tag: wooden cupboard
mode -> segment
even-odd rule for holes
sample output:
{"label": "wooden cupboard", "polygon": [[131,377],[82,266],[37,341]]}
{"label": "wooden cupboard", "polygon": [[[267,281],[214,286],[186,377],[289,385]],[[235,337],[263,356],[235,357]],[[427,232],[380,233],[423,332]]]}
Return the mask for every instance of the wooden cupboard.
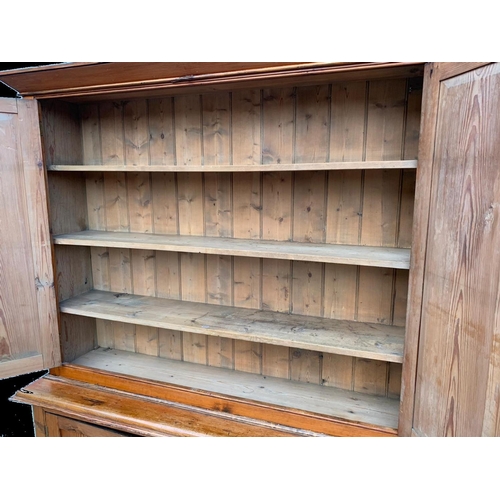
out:
{"label": "wooden cupboard", "polygon": [[2,171],[0,277],[1,376],[51,367],[50,374],[15,394],[14,400],[33,405],[37,435],[98,435],[122,433],[137,435],[500,435],[499,322],[499,200],[498,103],[500,87],[497,64],[482,63],[84,63],[2,72],[0,79],[19,91],[24,99],[0,99]]}

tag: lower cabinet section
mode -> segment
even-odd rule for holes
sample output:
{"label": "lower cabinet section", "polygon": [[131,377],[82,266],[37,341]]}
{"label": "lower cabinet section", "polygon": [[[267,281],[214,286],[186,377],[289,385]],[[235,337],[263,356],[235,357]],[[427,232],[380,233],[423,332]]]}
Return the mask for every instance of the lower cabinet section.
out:
{"label": "lower cabinet section", "polygon": [[215,437],[276,437],[377,436],[396,436],[396,430],[330,417],[312,412],[277,405],[173,384],[149,382],[143,379],[106,373],[72,365],[67,365],[56,369],[17,392],[11,400],[32,405],[36,436],[61,437],[175,436],[182,437],[208,436]]}
{"label": "lower cabinet section", "polygon": [[33,407],[33,412],[36,435],[38,437],[126,437],[131,435],[126,433],[120,432],[99,426],[89,424],[84,422],[69,418],[47,412],[43,408]]}

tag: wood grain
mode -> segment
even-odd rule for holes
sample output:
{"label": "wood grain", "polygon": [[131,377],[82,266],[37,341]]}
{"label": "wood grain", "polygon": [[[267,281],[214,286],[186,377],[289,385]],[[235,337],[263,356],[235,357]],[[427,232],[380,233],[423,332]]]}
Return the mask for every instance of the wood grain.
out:
{"label": "wood grain", "polygon": [[[422,434],[432,436],[475,436],[497,434],[497,404],[494,387],[498,387],[498,374],[491,365],[497,360],[498,315],[497,311],[500,279],[499,255],[500,235],[498,228],[500,177],[495,159],[500,153],[498,142],[495,138],[500,126],[498,114],[490,112],[500,104],[500,65],[494,64],[481,69],[464,73],[441,82],[439,88],[438,114],[433,158],[432,187],[420,334],[420,344],[415,401],[414,428]],[[431,405],[433,409],[432,418],[428,409]]]}
{"label": "wood grain", "polygon": [[209,237],[184,235],[180,236],[168,236],[148,234],[95,231],[81,232],[54,236],[54,244],[59,245],[82,246],[169,251],[190,252],[197,252],[206,254],[256,257],[313,262],[320,262],[405,269],[409,269],[410,251],[406,249],[375,247],[354,245],[329,245],[323,244],[265,240],[255,240],[239,238]]}
{"label": "wood grain", "polygon": [[232,338],[289,346],[390,361],[400,362],[404,334],[402,328],[357,322],[335,320],[305,315],[314,305],[316,300],[312,292],[303,299],[302,309],[303,313],[299,314],[299,303],[295,315],[245,308],[235,300],[236,307],[223,306],[182,301],[108,292],[94,291],[61,303],[61,311],[65,313],[155,327],[172,329],[201,334],[220,335]]}
{"label": "wood grain", "polygon": [[[81,419],[93,425],[97,425],[140,436],[247,436],[311,436],[315,433],[284,427],[278,427],[264,422],[241,417],[230,417],[224,413],[192,408],[170,402],[153,399],[83,384],[54,377],[45,377],[29,385],[29,392],[18,392],[14,400],[42,407],[50,412],[57,412],[76,420]],[[48,420],[47,427],[52,424],[54,428],[47,429],[49,435],[58,435],[61,430],[60,423]]]}
{"label": "wood grain", "polygon": [[398,403],[394,400],[327,387],[322,387],[304,383],[284,380],[260,375],[238,372],[222,369],[159,359],[150,360],[142,355],[99,349],[80,358],[76,364],[97,369],[105,369],[126,375],[142,378],[151,378],[151,366],[153,366],[156,379],[161,382],[171,383],[181,387],[192,388],[214,394],[224,395],[242,400],[251,400],[292,409],[313,412],[318,416],[322,415],[335,417],[348,421],[375,425],[384,428],[395,428]]}

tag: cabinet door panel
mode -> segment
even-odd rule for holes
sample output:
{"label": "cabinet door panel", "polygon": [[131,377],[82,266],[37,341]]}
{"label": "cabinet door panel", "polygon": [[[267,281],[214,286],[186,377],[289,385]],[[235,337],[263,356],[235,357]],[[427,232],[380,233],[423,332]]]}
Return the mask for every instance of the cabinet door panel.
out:
{"label": "cabinet door panel", "polygon": [[436,109],[432,147],[426,156],[431,159],[431,184],[419,338],[418,363],[415,385],[415,403],[412,432],[417,435],[438,436],[500,436],[500,131],[500,64],[491,64],[476,68],[441,63],[434,67]]}
{"label": "cabinet door panel", "polygon": [[45,413],[46,433],[46,437],[125,437],[129,435],[114,430],[89,424],[76,420],[56,415],[49,413]]}
{"label": "cabinet door panel", "polygon": [[0,379],[52,367],[60,364],[60,357],[50,235],[48,225],[45,176],[43,165],[38,120],[38,110],[36,101],[8,99],[0,99]]}

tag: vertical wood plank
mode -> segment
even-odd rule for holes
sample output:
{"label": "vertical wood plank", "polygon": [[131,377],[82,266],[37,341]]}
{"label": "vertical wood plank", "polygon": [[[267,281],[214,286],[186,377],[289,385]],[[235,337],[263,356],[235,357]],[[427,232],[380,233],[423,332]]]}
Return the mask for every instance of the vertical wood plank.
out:
{"label": "vertical wood plank", "polygon": [[294,241],[310,242],[319,243],[325,241],[326,208],[325,201],[326,173],[320,171],[316,172],[296,172],[295,177],[293,209],[293,237]]}
{"label": "vertical wood plank", "polygon": [[[232,93],[232,147],[233,163],[246,165],[261,164],[261,109],[260,92],[255,90],[244,90]],[[261,191],[261,173],[255,173],[239,173],[233,175],[233,235],[237,238],[246,238],[257,239],[261,237],[261,212],[262,208]]]}
{"label": "vertical wood plank", "polygon": [[[180,274],[180,260],[179,255],[175,252],[156,252],[156,270],[157,274],[156,289],[156,293],[158,297],[169,298],[178,300],[181,299]],[[159,329],[159,356],[178,360],[182,360],[182,332],[164,329]]]}
{"label": "vertical wood plank", "polygon": [[[283,89],[267,89],[263,91],[263,145],[262,158],[264,164],[293,163],[294,159],[295,93],[293,87]],[[263,174],[263,210],[262,215],[263,239],[282,240],[289,240],[291,236],[292,210],[292,172],[274,172],[270,171]]]}
{"label": "vertical wood plank", "polygon": [[[155,296],[156,292],[156,273],[155,252],[150,252],[139,250],[131,250],[131,257],[134,294],[149,296]],[[136,325],[136,350],[140,353],[154,355],[158,355],[158,328]]]}
{"label": "vertical wood plank", "polygon": [[[262,271],[262,309],[288,313],[290,309],[291,289],[291,262],[287,261],[272,259],[264,259]],[[288,379],[290,376],[290,348],[282,346],[267,345],[263,343],[262,348],[262,374],[264,375]]]}
{"label": "vertical wood plank", "polygon": [[[8,311],[16,316],[14,322],[20,321],[17,326],[12,328],[11,334],[16,337],[21,334],[29,336],[36,332],[37,339],[43,359],[43,367],[50,368],[57,365],[61,362],[58,333],[55,276],[51,247],[50,228],[47,207],[47,183],[45,170],[43,166],[43,155],[40,128],[39,106],[37,102],[27,100],[22,102],[16,102],[17,116],[0,115],[3,125],[0,129],[3,144],[0,148],[0,176],[9,193],[4,193],[2,197],[7,203],[0,211],[0,218],[4,219],[0,226],[6,224],[7,229],[4,235],[0,234],[0,247],[4,247],[0,254],[0,268],[7,264],[15,274],[16,282],[11,282],[7,276],[9,271],[4,269],[0,271],[9,290],[5,298],[5,289],[0,284],[0,308],[1,324],[5,322],[6,315],[4,309],[12,297],[6,298],[11,294],[16,296],[21,289],[21,307],[30,303],[28,296],[34,293],[38,320],[29,327],[21,311]],[[32,264],[33,274],[27,279],[33,283],[31,288],[25,289],[16,274],[28,273]],[[23,257],[28,259],[28,266],[21,267],[15,264],[23,264]],[[23,201],[26,209],[23,219],[19,220],[16,215],[22,216]],[[24,245],[22,241],[26,235],[30,244]],[[13,132],[17,129],[17,137],[10,134],[9,129]],[[74,145],[76,156],[80,151],[78,146]],[[27,354],[18,352],[15,356],[21,357]],[[15,180],[14,184],[9,183],[13,176]],[[24,184],[24,198],[22,194],[22,184]],[[17,121],[17,127],[10,128]],[[4,330],[6,326],[0,326],[0,330]],[[1,255],[5,251],[8,257]],[[4,232],[0,227],[0,233]]]}
{"label": "vertical wood plank", "polygon": [[404,142],[404,159],[418,159],[418,149],[420,132],[422,101],[423,83],[422,78],[413,78],[408,80],[407,87],[407,107]]}
{"label": "vertical wood plank", "polygon": [[[190,95],[174,97],[175,115],[175,129],[177,164],[181,165],[198,164],[203,163],[202,140],[202,123],[200,99],[200,95]],[[177,179],[178,214],[179,218],[179,233],[189,235],[204,235],[204,218],[203,209],[204,201],[202,177],[202,173],[178,173]],[[181,254],[180,259],[181,293],[182,299],[200,302],[206,302],[206,272],[205,255]],[[207,336],[185,332],[182,336],[183,360],[191,362],[207,364]]]}
{"label": "vertical wood plank", "polygon": [[[76,104],[62,101],[53,100],[44,101],[41,105],[42,112],[41,114],[43,133],[42,138],[44,145],[44,154],[48,165],[63,164],[81,164],[83,155],[81,138],[82,134],[79,108]],[[22,113],[22,108],[18,106],[18,110]]]}
{"label": "vertical wood plank", "polygon": [[[226,93],[222,94],[210,94],[203,96],[203,141],[204,161],[206,165],[222,165],[231,163],[231,151],[230,132],[231,108],[230,95]],[[205,235],[210,236],[221,236],[228,237],[232,235],[231,177],[231,173],[204,173],[205,202],[204,212],[205,216]]]}
{"label": "vertical wood plank", "polygon": [[[259,90],[243,90],[232,93],[231,102],[231,133],[233,164],[260,164],[262,159],[261,142],[261,96]],[[241,173],[233,174],[233,237],[238,238],[261,239],[261,215],[262,207],[261,174],[257,173]],[[233,287],[233,305],[240,307],[261,308],[260,259],[234,258]],[[262,366],[262,354],[260,344],[243,341],[234,341],[234,369],[261,374]]]}
{"label": "vertical wood plank", "polygon": [[429,123],[434,139],[424,154],[427,167],[433,172],[422,305],[413,427],[424,435],[437,436],[476,436],[497,433],[499,375],[496,364],[498,360],[498,310],[500,291],[500,204],[500,173],[496,160],[500,154],[500,146],[497,139],[500,123],[498,112],[492,113],[500,104],[500,67],[498,63],[455,76],[441,73],[447,65],[443,64],[432,77],[443,79],[436,88],[437,122]]}
{"label": "vertical wood plank", "polygon": [[202,236],[204,223],[203,216],[203,195],[202,174],[194,172],[184,173],[177,173],[178,192],[179,228],[180,235],[193,235]]}
{"label": "vertical wood plank", "polygon": [[182,351],[183,345],[182,333],[178,331],[171,330],[165,329],[158,329],[159,356],[170,359],[181,360],[183,359],[183,355]]}
{"label": "vertical wood plank", "polygon": [[86,230],[88,227],[88,216],[86,204],[86,182],[84,176],[80,173],[54,172],[50,172],[47,179],[50,209],[50,223],[51,231],[54,235]]}
{"label": "vertical wood plank", "polygon": [[171,172],[161,173],[156,172],[151,174],[152,183],[153,215],[155,234],[179,234],[177,190],[176,181],[176,174]]}
{"label": "vertical wood plank", "polygon": [[[404,123],[406,80],[390,80],[379,82],[370,82],[368,106],[367,125],[366,160],[397,160],[402,158],[403,151]],[[400,171],[374,170],[365,172],[363,204],[363,216],[361,238],[361,244],[377,246],[392,246],[396,245],[400,179],[401,175]]]}
{"label": "vertical wood plank", "polygon": [[362,210],[361,189],[362,183],[362,172],[358,171],[330,171],[327,175],[328,188],[327,197],[326,235],[325,239],[327,243],[344,244],[350,244],[355,245],[359,244],[360,222]]}
{"label": "vertical wood plank", "polygon": [[355,358],[355,366],[354,389],[357,393],[358,392],[376,395],[381,395],[385,396],[387,393],[388,371],[388,363],[382,361],[365,359]]}
{"label": "vertical wood plank", "polygon": [[[55,259],[58,278],[57,294],[59,301],[65,300],[71,297],[84,293],[93,287],[91,263],[90,262],[90,253],[87,248],[81,247],[69,247],[57,246],[55,253]],[[13,269],[17,268],[14,265]]]}
{"label": "vertical wood plank", "polygon": [[242,172],[233,174],[233,234],[235,238],[259,239],[261,234],[261,212],[262,208],[261,195],[261,173],[244,173]]}
{"label": "vertical wood plank", "polygon": [[[152,164],[172,165],[176,164],[175,135],[172,97],[163,99],[153,99],[148,102],[149,108],[149,136],[150,160]],[[153,207],[153,221],[156,234],[178,234],[178,219],[176,185],[176,175],[172,172],[153,172],[151,176]]]}
{"label": "vertical wood plank", "polygon": [[[125,161],[127,165],[148,165],[150,161],[149,154],[149,129],[147,100],[133,100],[124,105]],[[152,194],[150,175],[148,172],[132,172],[127,174],[128,207],[131,232],[148,233],[153,233]],[[133,293],[141,295],[154,296],[156,292],[156,279],[155,252],[151,250],[130,250]],[[157,356],[158,352],[158,329],[139,325],[135,325],[135,352]]]}
{"label": "vertical wood plank", "polygon": [[398,399],[400,398],[401,386],[402,366],[401,364],[389,363],[389,372],[388,391],[387,395],[389,398]]}
{"label": "vertical wood plank", "polygon": [[361,266],[359,272],[359,291],[358,314],[357,319],[360,321],[389,324],[392,324],[392,304],[393,282],[394,270],[390,269],[367,267]]}
{"label": "vertical wood plank", "polygon": [[229,173],[204,173],[204,190],[205,202],[204,206],[205,228],[205,232],[206,236],[211,236],[232,237],[232,175]]}
{"label": "vertical wood plank", "polygon": [[262,122],[263,128],[262,135],[263,139],[262,148],[262,164],[268,164],[293,163],[294,156],[293,151],[295,120],[294,121],[295,105],[295,90],[291,88],[273,89],[263,89],[262,98]]}
{"label": "vertical wood plank", "polygon": [[175,138],[177,161],[177,165],[183,165],[198,164],[202,163],[202,138],[201,117],[200,96],[195,94],[183,96],[177,96],[174,98],[175,126]]}
{"label": "vertical wood plank", "polygon": [[[110,285],[112,291],[119,293],[133,293],[130,251],[126,249],[117,249],[109,248],[109,255]],[[135,351],[135,325],[120,323],[115,323],[113,326],[115,348],[128,351]]]}
{"label": "vertical wood plank", "polygon": [[[207,275],[207,302],[215,304],[228,305],[232,305],[232,259],[230,256],[206,255]],[[221,337],[214,337],[210,336],[207,338],[208,352],[208,364],[211,366],[217,366],[232,369],[234,364],[234,340]]]}
{"label": "vertical wood plank", "polygon": [[[202,100],[203,142],[204,161],[206,165],[231,164],[231,143],[230,139],[231,117],[231,101],[229,93],[203,95]],[[232,237],[232,173],[210,173],[206,172],[204,176],[204,211],[205,235],[211,236]],[[206,255],[207,292],[206,302],[224,305],[232,305],[232,258],[228,256]],[[234,365],[234,340],[221,337],[207,336],[207,365],[232,369]]]}
{"label": "vertical wood plank", "polygon": [[363,160],[365,129],[366,97],[366,90],[367,86],[366,82],[344,82],[332,84],[331,97],[331,119],[330,142],[330,161],[359,161]]}
{"label": "vertical wood plank", "polygon": [[82,355],[92,350],[97,346],[96,325],[96,320],[93,318],[80,317],[67,314],[60,314],[60,336],[62,359],[63,362],[70,362]]}
{"label": "vertical wood plank", "polygon": [[96,325],[97,345],[100,347],[111,348],[115,348],[114,335],[114,327],[113,329],[114,322],[96,319]]}
{"label": "vertical wood plank", "polygon": [[[329,161],[330,108],[330,90],[328,86],[297,88],[296,111],[295,162],[322,162]],[[293,215],[293,241],[319,242],[325,242],[326,206],[326,172],[296,172],[294,176]],[[292,312],[300,314],[322,316],[322,294],[324,265],[316,263],[293,262]],[[321,353],[292,349],[291,354],[290,375],[291,379],[319,384],[321,380]]]}
{"label": "vertical wood plank", "polygon": [[[121,103],[115,102],[106,102],[99,105],[101,129],[101,137],[102,159],[104,165],[124,164],[125,160],[124,148],[123,107]],[[105,199],[106,227],[107,231],[123,231],[127,232],[130,230],[126,176],[120,172],[106,172],[104,176],[104,191]],[[132,293],[131,264],[130,251],[126,249],[109,248],[109,277],[111,290],[120,293]],[[114,344],[116,349],[135,351],[135,325],[127,325],[120,323],[116,323],[112,326],[114,337]]]}
{"label": "vertical wood plank", "polygon": [[48,437],[46,427],[45,411],[41,408],[36,406],[32,406],[32,411],[35,437]]}
{"label": "vertical wood plank", "polygon": [[413,305],[409,310],[406,326],[404,358],[404,367],[402,375],[400,414],[398,432],[400,436],[411,436],[413,432],[414,405],[418,347],[419,340],[422,302],[422,291],[424,278],[425,256],[426,251],[432,175],[432,163],[434,155],[434,149],[439,92],[439,63],[428,63],[425,68],[422,103],[423,107],[422,113],[421,132],[419,144],[415,205],[415,214],[413,223],[412,258],[408,295],[408,301]]}
{"label": "vertical wood plank", "polygon": [[80,109],[82,137],[83,165],[97,165],[102,163],[101,144],[101,136],[99,112],[99,104],[81,104]]}
{"label": "vertical wood plank", "polygon": [[[99,111],[98,105],[83,105],[81,109],[82,129],[83,163],[92,165],[102,163]],[[104,183],[104,173],[89,173],[86,177],[87,208],[89,229],[98,230],[106,230],[106,223]],[[94,289],[109,290],[109,254],[108,249],[90,248]],[[98,345],[107,347],[104,333],[105,329],[103,320],[96,320],[97,338]]]}
{"label": "vertical wood plank", "polygon": [[330,109],[330,91],[327,85],[322,86],[308,87],[301,87],[297,88],[297,95],[296,114],[297,118],[296,127],[295,150],[295,159],[297,163],[303,163],[308,162],[312,163],[329,161]]}
{"label": "vertical wood plank", "polygon": [[[234,306],[258,309],[261,309],[261,282],[260,259],[241,257],[234,257]],[[260,344],[246,341],[235,340],[234,345],[234,365],[236,370],[254,373],[261,373],[262,369],[262,350]]]}
{"label": "vertical wood plank", "polygon": [[[146,101],[142,100],[127,102],[124,108],[125,161],[126,165],[149,165],[149,139],[147,105]],[[152,200],[150,176],[148,172],[129,172],[127,176],[128,207],[131,232],[139,232],[143,233],[152,232]]]}
{"label": "vertical wood plank", "polygon": [[207,94],[202,96],[203,148],[205,165],[225,165],[230,164],[231,156],[230,127],[231,129],[231,102],[229,93],[219,93],[215,94]]}
{"label": "vertical wood plank", "polygon": [[[292,87],[282,89],[267,89],[263,91],[262,119],[263,129],[262,159],[264,164],[294,163],[295,106],[295,91]],[[263,174],[262,208],[262,239],[291,241],[292,231],[292,190],[293,174],[289,172],[274,172],[270,171]],[[284,312],[290,311],[292,269],[290,262],[264,258],[262,268],[262,309]],[[262,349],[262,371],[264,375],[290,379],[290,348],[263,344]]]}
{"label": "vertical wood plank", "polygon": [[[28,357],[41,354],[41,344],[36,327],[40,321],[34,279],[35,274],[32,250],[30,223],[26,201],[26,185],[20,153],[21,131],[17,114],[8,114],[0,113],[0,120],[0,174],[2,185],[0,192],[0,343],[0,360],[3,364],[19,357]],[[3,183],[9,188],[5,189]]]}
{"label": "vertical wood plank", "polygon": [[357,266],[352,266],[333,264],[325,264],[324,305],[324,316],[331,318],[345,320],[356,320],[357,298],[357,275],[359,270]]}
{"label": "vertical wood plank", "polygon": [[162,98],[160,99],[152,99],[148,100],[148,110],[149,146],[150,158],[151,164],[164,165],[176,165],[175,142],[174,114],[173,98]]}
{"label": "vertical wood plank", "polygon": [[[175,97],[175,128],[177,160],[179,165],[202,164],[202,143],[200,97],[196,95]],[[204,199],[201,173],[184,173],[177,173],[178,190],[179,234],[194,235],[204,235],[203,207]]]}
{"label": "vertical wood plank", "polygon": [[[205,255],[199,254],[183,253],[181,256],[181,284],[182,300],[198,302],[206,302]],[[207,336],[188,332],[183,332],[183,360],[200,364],[207,364]]]}
{"label": "vertical wood plank", "polygon": [[361,245],[392,247],[396,246],[397,236],[397,230],[400,181],[401,172],[395,171],[385,170],[375,171],[365,171],[365,177],[363,199],[363,217],[361,233]]}
{"label": "vertical wood plank", "polygon": [[407,302],[408,293],[409,275],[408,270],[396,270],[395,274],[394,295],[394,303],[393,324],[397,326],[405,326],[406,322]]}
{"label": "vertical wood plank", "polygon": [[292,172],[265,172],[263,175],[263,185],[262,222],[263,228],[262,233],[263,239],[269,240],[286,241],[291,240],[292,210]]}
{"label": "vertical wood plank", "polygon": [[124,163],[124,147],[123,124],[123,107],[121,103],[117,102],[104,102],[99,105],[101,139],[102,161],[104,165],[118,165]]}
{"label": "vertical wood plank", "polygon": [[[404,145],[404,159],[416,159],[418,154],[418,149],[421,115],[422,93],[422,79],[410,79],[408,83],[407,110]],[[404,170],[402,173],[402,186],[398,241],[398,247],[410,248],[411,246],[415,193],[416,175],[415,170]]]}
{"label": "vertical wood plank", "polygon": [[261,104],[260,91],[251,89],[252,90],[241,90],[232,93],[232,136],[233,158],[234,164],[251,165],[261,163]]}
{"label": "vertical wood plank", "polygon": [[347,390],[353,390],[353,365],[355,358],[348,356],[338,355],[324,352],[322,362],[322,384],[326,386],[332,386]]}
{"label": "vertical wood plank", "polygon": [[[292,313],[315,316],[322,316],[322,310],[323,264],[319,263],[302,262],[296,261],[293,265]],[[321,382],[321,353],[298,349],[291,349],[291,379],[295,380],[320,384]]]}

